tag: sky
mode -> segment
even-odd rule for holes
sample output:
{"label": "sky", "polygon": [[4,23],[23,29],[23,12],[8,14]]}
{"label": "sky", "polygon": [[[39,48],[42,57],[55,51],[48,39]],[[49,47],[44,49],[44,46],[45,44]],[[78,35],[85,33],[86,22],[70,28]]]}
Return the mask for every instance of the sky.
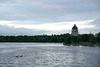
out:
{"label": "sky", "polygon": [[79,30],[80,35],[81,34],[90,33],[90,32],[94,34],[100,32],[100,0],[0,0],[0,35],[40,35],[45,34],[49,35],[54,34],[58,34],[71,33],[71,30],[74,24],[76,24]]}

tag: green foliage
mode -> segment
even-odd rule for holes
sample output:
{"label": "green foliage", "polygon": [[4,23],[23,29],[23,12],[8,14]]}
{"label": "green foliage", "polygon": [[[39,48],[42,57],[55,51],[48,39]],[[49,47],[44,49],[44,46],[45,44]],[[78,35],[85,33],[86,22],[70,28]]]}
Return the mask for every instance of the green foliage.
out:
{"label": "green foliage", "polygon": [[71,34],[63,34],[59,35],[41,35],[29,36],[26,35],[24,36],[19,35],[21,36],[0,36],[0,42],[62,42],[66,41],[66,38]]}
{"label": "green foliage", "polygon": [[42,35],[28,36],[27,35],[23,36],[0,36],[0,42],[55,42],[64,43],[65,45],[74,44],[80,44],[87,45],[87,44],[91,46],[95,45],[93,44],[98,44],[96,45],[100,46],[100,33],[94,34],[96,35],[90,34],[82,34],[77,36],[73,36],[67,33],[68,34],[54,35]]}

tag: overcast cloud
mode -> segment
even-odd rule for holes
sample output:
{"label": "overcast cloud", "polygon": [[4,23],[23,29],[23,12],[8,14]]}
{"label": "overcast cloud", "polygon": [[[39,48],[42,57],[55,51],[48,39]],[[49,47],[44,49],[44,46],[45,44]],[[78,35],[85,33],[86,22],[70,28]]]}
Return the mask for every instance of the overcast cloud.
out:
{"label": "overcast cloud", "polygon": [[[99,29],[100,31],[100,0],[0,0],[0,35],[30,35],[47,34],[56,34],[71,33],[71,29],[73,25],[73,24],[77,24],[77,25],[79,28],[79,32],[82,33],[90,33],[88,32],[96,33],[100,32]],[[13,30],[13,34],[12,32]]]}

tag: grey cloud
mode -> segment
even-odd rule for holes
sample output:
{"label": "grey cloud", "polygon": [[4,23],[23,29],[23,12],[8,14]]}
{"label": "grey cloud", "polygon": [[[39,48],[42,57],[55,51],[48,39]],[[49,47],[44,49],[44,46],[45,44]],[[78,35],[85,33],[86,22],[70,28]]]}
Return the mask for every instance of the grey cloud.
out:
{"label": "grey cloud", "polygon": [[13,3],[16,3],[16,0],[0,0],[0,5],[3,4],[11,3],[9,4]]}
{"label": "grey cloud", "polygon": [[38,30],[30,29],[21,28],[17,28],[6,26],[4,26],[0,25],[0,35],[41,35],[47,32],[45,31]]}
{"label": "grey cloud", "polygon": [[89,34],[90,33],[95,34],[99,32],[100,32],[100,29],[96,28],[89,28],[85,29],[79,29],[79,34]]}
{"label": "grey cloud", "polygon": [[[96,12],[99,12],[100,14],[99,4],[98,4],[100,1],[98,0],[93,1],[95,0],[52,0],[54,1],[50,0],[45,0],[41,1],[37,0],[38,1],[34,0],[23,0],[21,1],[17,0],[16,4],[8,5],[4,7],[6,8],[0,11],[0,16],[1,14],[2,18],[0,18],[0,20],[33,20],[43,22],[41,21],[46,22],[54,22],[63,21],[59,19],[61,17],[73,15],[77,17],[79,17],[76,15],[82,16],[82,14],[84,14],[82,18],[81,18],[81,21],[84,17],[87,21],[87,13],[89,16],[89,14],[94,16],[94,14],[99,14]],[[43,18],[47,18],[49,20],[39,20]],[[77,21],[80,20],[80,19],[75,20]],[[76,19],[74,18],[72,17],[72,19]],[[24,16],[19,16],[22,15]]]}
{"label": "grey cloud", "polygon": [[90,20],[94,20],[98,18],[100,18],[100,16],[99,12],[90,12],[88,13],[84,13],[76,14],[72,14],[68,15],[70,14],[63,16],[62,16],[58,18],[62,21],[77,21]]}
{"label": "grey cloud", "polygon": [[97,29],[98,27],[100,31],[100,18],[97,19],[90,23],[91,24],[95,26]]}
{"label": "grey cloud", "polygon": [[53,34],[62,34],[71,32],[71,30],[64,30],[55,32],[53,31],[46,31],[34,29],[29,29],[21,28],[17,28],[6,26],[0,25],[0,35],[37,35],[50,34],[50,35]]}
{"label": "grey cloud", "polygon": [[90,32],[94,34],[98,33],[99,31],[100,33],[100,18],[96,19],[92,22],[87,25],[93,25],[95,27],[92,28],[90,28],[80,29],[81,34],[82,33],[90,33]]}

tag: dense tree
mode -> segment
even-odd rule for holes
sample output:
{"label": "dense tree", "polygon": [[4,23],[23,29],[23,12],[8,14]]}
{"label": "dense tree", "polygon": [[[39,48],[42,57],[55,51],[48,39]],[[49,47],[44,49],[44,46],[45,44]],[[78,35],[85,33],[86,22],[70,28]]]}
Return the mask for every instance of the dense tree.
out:
{"label": "dense tree", "polygon": [[21,36],[0,36],[0,42],[57,42],[69,44],[76,44],[85,43],[98,44],[100,45],[100,33],[94,34],[96,35],[90,34],[82,34],[77,36],[73,36],[67,33],[68,34],[54,35],[42,35],[28,36],[27,35],[23,36],[19,35]]}

